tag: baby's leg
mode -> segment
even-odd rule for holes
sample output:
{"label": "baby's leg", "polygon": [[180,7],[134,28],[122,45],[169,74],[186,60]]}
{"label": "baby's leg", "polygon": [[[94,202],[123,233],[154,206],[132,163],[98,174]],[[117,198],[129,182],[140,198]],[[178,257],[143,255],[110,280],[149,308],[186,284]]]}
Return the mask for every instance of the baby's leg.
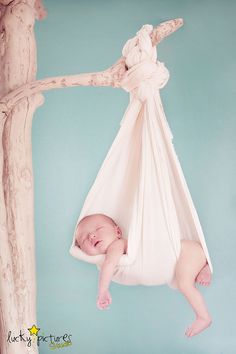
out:
{"label": "baby's leg", "polygon": [[203,250],[199,242],[187,240],[181,240],[181,249],[180,256],[177,262],[175,271],[177,284],[178,289],[182,292],[192,307],[196,315],[196,320],[192,324],[186,331],[185,334],[189,337],[197,334],[206,328],[211,324],[211,318],[208,312],[206,305],[202,296],[198,289],[195,286],[195,280],[200,271],[206,264],[206,258]]}

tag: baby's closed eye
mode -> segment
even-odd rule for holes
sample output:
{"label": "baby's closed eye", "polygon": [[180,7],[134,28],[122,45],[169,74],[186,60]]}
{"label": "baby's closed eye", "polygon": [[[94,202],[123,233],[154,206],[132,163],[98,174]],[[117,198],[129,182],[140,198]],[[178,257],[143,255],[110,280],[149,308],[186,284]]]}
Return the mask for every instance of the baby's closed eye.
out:
{"label": "baby's closed eye", "polygon": [[75,247],[76,245],[79,249],[80,248],[79,244],[76,238],[75,243]]}

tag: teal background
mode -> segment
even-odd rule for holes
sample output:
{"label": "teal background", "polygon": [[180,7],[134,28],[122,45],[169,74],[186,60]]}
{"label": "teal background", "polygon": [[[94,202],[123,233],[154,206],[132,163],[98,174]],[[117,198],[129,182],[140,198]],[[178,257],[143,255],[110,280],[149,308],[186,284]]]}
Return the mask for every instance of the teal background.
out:
{"label": "teal background", "polygon": [[[69,75],[103,70],[115,62],[120,56],[123,45],[146,23],[155,25],[170,19],[182,17],[185,25],[161,42],[158,47],[158,58],[165,63],[170,72],[170,78],[161,95],[166,115],[174,137],[173,142],[201,222],[214,268],[213,281],[210,288],[200,288],[214,320],[212,326],[197,336],[187,340],[184,334],[186,328],[194,319],[194,313],[181,294],[165,286],[155,287],[111,285],[112,305],[108,311],[100,311],[96,307],[98,273],[95,266],[78,261],[70,256],[69,250],[75,225],[84,200],[103,160],[119,128],[119,123],[129,102],[128,94],[120,89],[106,88],[80,87],[52,90],[44,93],[45,103],[36,112],[33,123],[33,158],[35,193],[35,220],[37,268],[37,314],[40,333],[57,335],[72,334],[72,347],[57,349],[60,353],[87,354],[236,354],[235,328],[236,285],[235,276],[235,209],[236,205],[235,180],[235,135],[236,51],[235,47],[236,25],[235,20],[236,2],[215,0],[189,1],[184,0],[82,1],[48,0],[43,2],[48,10],[48,17],[35,25],[38,53],[38,79],[54,76]],[[44,342],[40,347],[40,354],[53,353]]]}

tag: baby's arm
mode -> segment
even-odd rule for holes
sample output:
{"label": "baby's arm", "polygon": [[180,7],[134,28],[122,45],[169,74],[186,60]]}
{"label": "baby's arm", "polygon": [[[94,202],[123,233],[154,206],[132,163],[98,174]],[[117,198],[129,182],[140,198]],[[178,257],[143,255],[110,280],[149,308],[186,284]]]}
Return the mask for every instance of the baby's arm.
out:
{"label": "baby's arm", "polygon": [[99,278],[98,292],[97,305],[100,309],[103,309],[107,307],[111,302],[111,297],[109,291],[109,287],[114,271],[115,268],[118,263],[120,258],[124,252],[125,242],[124,244],[124,239],[118,239],[113,242],[109,247],[107,251],[106,256],[101,268]]}

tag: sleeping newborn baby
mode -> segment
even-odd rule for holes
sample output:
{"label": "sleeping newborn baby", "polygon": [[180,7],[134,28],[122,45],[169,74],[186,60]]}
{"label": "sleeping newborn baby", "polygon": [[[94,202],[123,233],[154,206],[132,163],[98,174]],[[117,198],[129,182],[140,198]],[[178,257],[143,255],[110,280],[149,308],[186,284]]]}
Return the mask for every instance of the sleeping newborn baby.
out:
{"label": "sleeping newborn baby", "polygon": [[111,302],[111,297],[109,291],[109,285],[115,268],[118,263],[120,258],[127,250],[127,240],[122,237],[122,232],[119,226],[115,223],[113,219],[103,214],[94,214],[84,217],[78,224],[76,232],[76,245],[84,252],[89,255],[93,255],[106,254],[100,273],[98,291],[97,305],[99,309],[104,309],[108,307]]}
{"label": "sleeping newborn baby", "polygon": [[[97,303],[98,308],[102,310],[107,308],[111,303],[111,297],[109,291],[109,287],[115,268],[119,262],[120,257],[127,252],[127,240],[123,238],[121,229],[111,218],[103,214],[95,214],[84,217],[79,223],[76,230],[76,245],[84,252],[89,255],[94,255],[105,254],[105,258],[100,271],[99,280]],[[209,314],[203,298],[200,292],[195,286],[196,282],[202,285],[209,285],[211,281],[211,272],[204,252],[200,243],[192,240],[181,240],[181,251],[175,267],[175,275],[178,289],[186,298],[196,314],[196,318],[190,327],[186,330],[185,334],[189,337],[197,334],[206,328],[211,324],[211,318]]]}

